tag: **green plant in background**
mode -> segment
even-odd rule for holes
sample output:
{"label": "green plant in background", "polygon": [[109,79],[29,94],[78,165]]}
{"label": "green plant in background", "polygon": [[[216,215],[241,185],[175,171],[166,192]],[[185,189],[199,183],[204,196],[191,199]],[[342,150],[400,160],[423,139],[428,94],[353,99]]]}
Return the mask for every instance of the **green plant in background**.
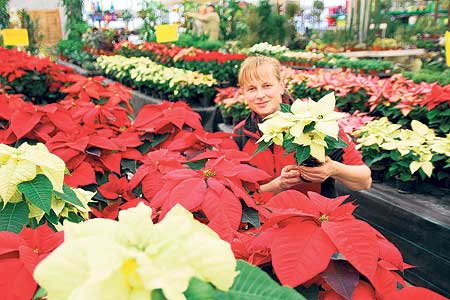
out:
{"label": "green plant in background", "polygon": [[66,26],[67,35],[69,39],[81,39],[81,32],[77,28],[76,24],[80,24],[85,23],[82,18],[83,14],[82,10],[83,6],[83,0],[61,0],[65,10],[66,22]]}
{"label": "green plant in background", "polygon": [[316,24],[320,24],[320,18],[323,11],[325,7],[324,8],[324,4],[322,0],[316,0],[313,2],[313,6],[312,10],[311,15],[313,18],[314,21],[315,19]]}
{"label": "green plant in background", "polygon": [[181,47],[192,47],[201,49],[206,50],[217,50],[223,47],[225,42],[221,41],[214,41],[208,40],[208,36],[206,35],[199,36],[193,34],[185,33],[180,35],[178,40],[174,42],[176,43],[175,44]]}
{"label": "green plant in background", "polygon": [[31,52],[33,54],[37,54],[39,50],[39,45],[43,37],[43,35],[39,33],[38,34],[39,24],[39,19],[37,18],[36,20],[32,20],[30,16],[25,9],[21,9],[17,12],[19,17],[20,21],[21,28],[27,29],[28,33],[29,45],[26,47],[27,51]]}
{"label": "green plant in background", "polygon": [[220,27],[221,35],[225,41],[237,39],[240,33],[238,23],[243,21],[243,8],[239,5],[240,1],[234,0],[227,0],[224,5],[218,5],[216,8],[219,14],[220,18]]}
{"label": "green plant in background", "polygon": [[144,24],[141,32],[142,36],[145,41],[156,41],[155,26],[161,24],[162,15],[168,12],[167,8],[159,1],[151,0],[144,0],[142,3],[142,9],[138,12],[138,16],[144,20]]}
{"label": "green plant in background", "polygon": [[249,6],[245,22],[247,26],[244,26],[246,34],[240,37],[244,46],[249,47],[255,44],[263,42],[267,42],[274,45],[280,44],[284,44],[288,36],[288,19],[286,16],[280,15],[276,12],[268,0],[260,0],[258,7]]}
{"label": "green plant in background", "polygon": [[9,0],[0,0],[0,29],[7,28],[9,27],[9,20],[10,18],[8,10],[8,4]]}
{"label": "green plant in background", "polygon": [[127,10],[122,11],[121,17],[125,23],[125,29],[127,33],[129,29],[128,30],[130,20],[132,20],[134,16],[130,10],[126,9]]}

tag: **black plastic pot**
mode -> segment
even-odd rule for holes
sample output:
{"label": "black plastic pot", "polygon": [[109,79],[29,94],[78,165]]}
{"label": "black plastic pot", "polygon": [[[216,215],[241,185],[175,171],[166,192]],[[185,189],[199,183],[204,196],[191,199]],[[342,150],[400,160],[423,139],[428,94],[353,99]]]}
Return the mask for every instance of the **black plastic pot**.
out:
{"label": "black plastic pot", "polygon": [[417,177],[412,177],[410,180],[406,181],[402,181],[399,177],[396,177],[396,187],[398,192],[401,193],[406,194],[415,193],[415,186],[416,186],[418,182]]}
{"label": "black plastic pot", "polygon": [[371,171],[372,181],[376,183],[380,183],[384,181],[384,176],[386,171],[386,167],[382,165],[373,165],[370,167]]}

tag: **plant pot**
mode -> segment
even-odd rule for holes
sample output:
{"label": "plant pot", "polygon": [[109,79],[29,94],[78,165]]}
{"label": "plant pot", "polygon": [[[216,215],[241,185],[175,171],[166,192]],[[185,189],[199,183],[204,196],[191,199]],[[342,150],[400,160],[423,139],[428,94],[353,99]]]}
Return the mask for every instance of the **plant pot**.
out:
{"label": "plant pot", "polygon": [[404,194],[410,194],[415,192],[415,186],[416,186],[418,182],[418,178],[414,176],[409,180],[407,181],[403,181],[397,176],[395,177],[396,181],[396,187],[398,192]]}
{"label": "plant pot", "polygon": [[224,124],[229,125],[233,125],[233,119],[231,115],[224,113],[224,112],[222,109],[221,112],[222,119],[224,123]]}
{"label": "plant pot", "polygon": [[207,107],[211,106],[211,103],[210,98],[205,95],[200,96],[197,100],[200,104],[203,107]]}
{"label": "plant pot", "polygon": [[380,183],[384,181],[384,176],[386,171],[386,167],[382,165],[373,165],[369,168],[371,169],[371,173],[372,181],[376,183]]}

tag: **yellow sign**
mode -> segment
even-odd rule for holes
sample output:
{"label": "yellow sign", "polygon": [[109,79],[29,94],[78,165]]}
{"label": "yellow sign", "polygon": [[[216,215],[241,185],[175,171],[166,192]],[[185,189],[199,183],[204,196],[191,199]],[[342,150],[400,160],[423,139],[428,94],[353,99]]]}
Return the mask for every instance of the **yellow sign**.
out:
{"label": "yellow sign", "polygon": [[156,39],[158,43],[172,42],[178,40],[177,27],[177,25],[169,24],[166,24],[162,25],[157,25],[156,28]]}
{"label": "yellow sign", "polygon": [[450,33],[448,30],[445,35],[445,45],[446,61],[447,64],[450,68]]}
{"label": "yellow sign", "polygon": [[26,29],[4,29],[2,30],[3,40],[3,44],[6,46],[29,46],[28,33]]}

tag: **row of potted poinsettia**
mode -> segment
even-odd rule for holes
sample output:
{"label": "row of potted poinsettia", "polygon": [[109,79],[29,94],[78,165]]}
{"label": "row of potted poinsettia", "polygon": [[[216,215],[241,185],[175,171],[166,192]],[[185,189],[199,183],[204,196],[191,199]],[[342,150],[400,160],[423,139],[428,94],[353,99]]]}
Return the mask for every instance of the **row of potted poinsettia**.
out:
{"label": "row of potted poinsettia", "polygon": [[291,51],[286,47],[277,45],[277,47],[268,43],[262,43],[252,46],[248,51],[248,55],[260,55],[273,56],[280,60],[284,65],[291,66],[296,66],[306,68],[312,68],[316,67],[323,68],[341,68],[344,72],[348,69],[353,71],[354,73],[376,75],[379,73],[390,73],[394,66],[393,62],[381,60],[366,60],[354,58],[350,59],[338,54],[329,54],[325,52],[295,51]]}
{"label": "row of potted poinsettia", "polygon": [[[211,248],[205,249],[211,257],[212,264],[202,263],[207,256],[202,252],[194,252],[197,244],[215,244],[192,228],[192,217],[176,207],[177,202],[194,214],[195,219],[205,223],[224,240],[230,243],[235,257],[245,259],[254,264],[271,264],[280,282],[293,287],[302,284],[322,299],[445,299],[429,290],[408,286],[397,272],[409,267],[404,263],[398,250],[373,228],[352,216],[354,204],[342,204],[345,198],[329,199],[313,193],[306,195],[292,191],[275,195],[257,193],[258,181],[268,179],[268,174],[247,164],[250,155],[239,151],[230,134],[205,132],[200,123],[200,117],[183,102],[144,106],[135,119],[125,107],[130,94],[98,99],[95,91],[102,88],[101,82],[86,78],[66,87],[72,93],[68,101],[39,106],[26,101],[19,95],[4,95],[0,96],[2,110],[0,134],[4,143],[11,145],[40,142],[45,144],[49,151],[63,160],[68,170],[64,175],[64,184],[97,192],[88,204],[91,211],[89,217],[116,219],[120,211],[137,205],[141,202],[152,208],[152,212],[141,205],[137,209],[120,213],[120,221],[94,220],[73,226],[64,220],[65,214],[56,219],[49,214],[48,221],[65,223],[66,241],[54,251],[59,242],[44,225],[34,230],[24,229],[20,235],[2,233],[8,240],[7,249],[2,248],[0,273],[15,268],[21,277],[0,276],[2,295],[20,294],[22,299],[29,299],[36,291],[35,279],[49,293],[50,299],[83,298],[147,297],[148,293],[161,293],[168,299],[190,299],[202,292],[214,293],[231,287],[228,292],[243,297],[242,290],[234,290],[254,287],[259,280],[239,266],[244,281],[233,285],[233,260],[222,269],[217,263],[226,257],[222,251],[216,260]],[[49,178],[55,174],[46,171],[53,166],[40,158],[38,167],[29,164],[26,157],[16,157],[19,153],[11,149],[11,155],[0,161],[0,165],[6,170],[21,161],[20,168],[33,167],[40,172],[42,165]],[[274,285],[262,281],[261,293],[271,299],[302,299],[298,294],[281,295]],[[227,274],[227,285],[211,274]],[[27,288],[15,289],[23,280],[28,280]],[[16,213],[16,209],[2,210],[0,215]],[[63,187],[64,200],[66,205],[70,195]],[[173,253],[172,249],[180,249],[189,256]],[[77,261],[77,269],[72,269],[68,261]],[[18,218],[5,218],[8,226]],[[148,217],[150,213],[155,224],[151,226]],[[212,284],[200,284],[193,277]],[[25,116],[34,122],[21,122]],[[53,250],[48,259],[38,263]],[[52,243],[39,243],[41,238]],[[22,201],[37,201],[24,197]]]}
{"label": "row of potted poinsettia", "polygon": [[160,44],[153,42],[145,42],[139,45],[135,45],[129,42],[125,41],[117,44],[116,49],[116,53],[128,57],[148,57],[154,61],[170,67],[175,67],[193,71],[197,71],[206,74],[211,74],[218,82],[220,86],[231,86],[237,84],[237,76],[241,62],[245,59],[246,55],[242,54],[232,54],[215,51],[207,51],[191,47],[187,48],[180,47],[173,45]]}
{"label": "row of potted poinsettia", "polygon": [[418,186],[417,183],[423,183],[427,178],[431,178],[432,182],[449,188],[450,172],[450,133],[445,137],[437,137],[433,130],[418,121],[412,121],[411,125],[411,129],[402,129],[400,124],[393,124],[386,117],[369,122],[358,130],[353,133],[357,138],[357,146],[360,150],[366,163],[371,167],[373,178],[379,181],[386,179],[387,182],[396,182],[392,179],[397,179],[397,183],[399,190],[412,192]]}
{"label": "row of potted poinsettia", "polygon": [[409,124],[413,120],[418,120],[436,130],[437,135],[446,135],[450,129],[450,85],[442,86],[435,83],[428,83],[422,82],[418,84],[398,74],[386,79],[380,79],[376,77],[366,77],[347,72],[331,70],[297,71],[287,68],[283,72],[288,89],[295,98],[302,98],[309,97],[317,99],[332,91],[337,95],[337,106],[340,110],[352,113],[357,110],[363,112],[370,112],[371,116],[386,117],[393,122],[401,124]]}
{"label": "row of potted poinsettia", "polygon": [[116,55],[114,56],[102,56],[98,57],[97,62],[100,69],[108,76],[128,86],[139,89],[145,93],[161,99],[167,99],[171,101],[183,100],[191,104],[199,104],[203,106],[210,106],[215,95],[217,82],[212,75],[207,75],[197,72],[190,71],[172,67],[166,67],[156,63],[148,58],[142,57],[135,57],[129,58],[122,56]]}

